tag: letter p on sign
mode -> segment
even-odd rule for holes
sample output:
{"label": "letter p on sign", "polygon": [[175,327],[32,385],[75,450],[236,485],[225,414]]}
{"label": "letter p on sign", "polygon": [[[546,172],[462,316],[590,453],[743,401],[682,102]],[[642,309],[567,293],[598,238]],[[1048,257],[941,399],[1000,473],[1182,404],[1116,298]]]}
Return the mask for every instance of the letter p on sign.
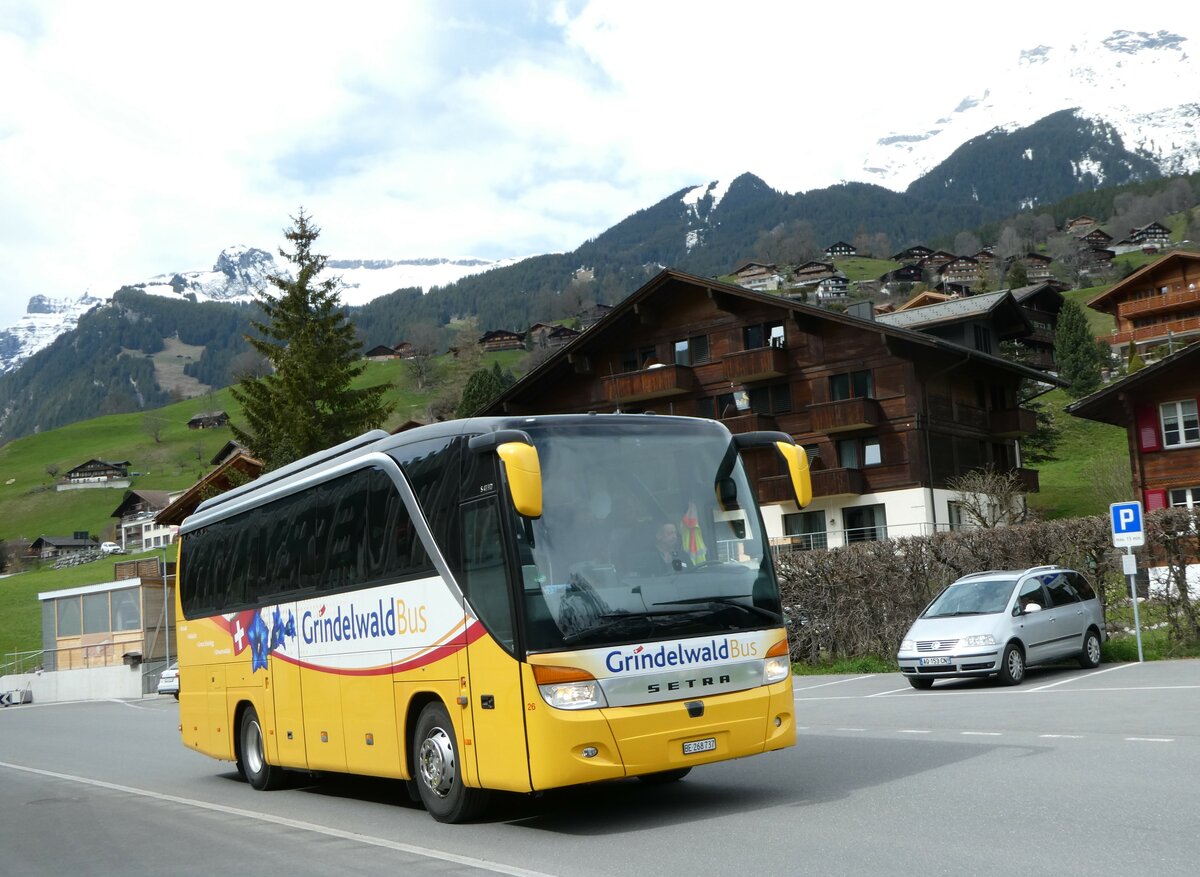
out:
{"label": "letter p on sign", "polygon": [[1112,528],[1113,543],[1114,547],[1135,547],[1144,545],[1144,533],[1141,502],[1133,502],[1115,503],[1110,506],[1110,517]]}

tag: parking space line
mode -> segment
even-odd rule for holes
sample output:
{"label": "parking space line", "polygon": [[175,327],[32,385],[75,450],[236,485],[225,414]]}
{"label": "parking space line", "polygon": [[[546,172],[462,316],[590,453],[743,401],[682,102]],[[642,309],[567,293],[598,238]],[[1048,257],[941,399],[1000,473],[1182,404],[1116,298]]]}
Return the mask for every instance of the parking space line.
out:
{"label": "parking space line", "polygon": [[797,688],[793,678],[793,685],[794,691],[804,691],[840,684],[847,682],[874,678],[875,674],[871,674],[863,676],[857,676],[809,686],[805,686],[801,688]]}
{"label": "parking space line", "polygon": [[1038,738],[1045,739],[1084,739],[1083,735],[1059,734],[1041,734]]}
{"label": "parking space line", "polygon": [[1081,675],[1074,675],[1056,682],[1032,688],[1025,689],[1025,693],[1032,693],[1046,690],[1070,682],[1075,682],[1085,680],[1099,675],[1137,665],[1132,663],[1124,663],[1115,665],[1104,669]]}
{"label": "parking space line", "polygon": [[907,734],[928,734],[933,733],[929,730],[919,729],[898,729],[896,733]]}
{"label": "parking space line", "polygon": [[912,691],[911,685],[906,687],[888,690],[887,691],[879,692],[866,696],[869,698],[879,697],[903,692]]}
{"label": "parking space line", "polygon": [[960,735],[967,736],[982,736],[997,737],[1002,736],[1002,732],[990,732],[968,731],[962,731]]}
{"label": "parking space line", "polygon": [[1147,742],[1168,743],[1175,742],[1174,738],[1162,738],[1140,737],[1126,737],[1125,740],[1129,742]]}

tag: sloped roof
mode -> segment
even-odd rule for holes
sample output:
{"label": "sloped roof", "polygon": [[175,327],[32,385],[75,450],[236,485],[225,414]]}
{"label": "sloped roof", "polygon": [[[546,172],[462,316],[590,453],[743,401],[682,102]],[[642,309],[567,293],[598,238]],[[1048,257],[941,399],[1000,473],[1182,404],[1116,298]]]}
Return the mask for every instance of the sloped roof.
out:
{"label": "sloped roof", "polygon": [[1200,340],[1169,355],[1066,406],[1065,411],[1077,417],[1126,427],[1127,420],[1121,399],[1149,386],[1159,378],[1192,361],[1192,374],[1200,367]]}
{"label": "sloped roof", "polygon": [[1183,251],[1177,251],[1165,255],[1141,268],[1086,302],[1089,307],[1110,314],[1115,308],[1115,299],[1122,292],[1139,286],[1159,271],[1180,262],[1190,263],[1190,267],[1200,273],[1200,254]]}
{"label": "sloped roof", "polygon": [[643,309],[654,311],[653,298],[683,284],[709,296],[723,296],[776,307],[779,311],[854,327],[888,336],[915,346],[939,351],[968,360],[977,360],[1037,381],[1065,386],[1065,382],[1038,370],[1000,357],[950,342],[930,334],[868,318],[861,318],[827,309],[670,269],[665,269],[619,303],[593,327],[557,350],[487,405],[481,414],[500,412],[506,403],[519,397],[530,387],[547,378],[564,365],[569,368],[573,357],[587,355],[589,351],[609,348],[613,342],[608,336],[609,331],[620,331],[621,322],[629,315],[636,315]]}
{"label": "sloped roof", "polygon": [[169,504],[171,492],[163,490],[149,490],[137,489],[127,491],[119,505],[110,516],[115,517],[123,517],[126,511],[139,503],[143,503],[151,509],[156,511],[164,508]]}
{"label": "sloped roof", "polygon": [[1015,297],[1007,290],[960,298],[955,298],[944,302],[900,310],[890,314],[879,315],[876,321],[890,325],[911,328],[918,326],[927,327],[931,325],[949,323],[989,316],[1000,309],[1015,306]]}

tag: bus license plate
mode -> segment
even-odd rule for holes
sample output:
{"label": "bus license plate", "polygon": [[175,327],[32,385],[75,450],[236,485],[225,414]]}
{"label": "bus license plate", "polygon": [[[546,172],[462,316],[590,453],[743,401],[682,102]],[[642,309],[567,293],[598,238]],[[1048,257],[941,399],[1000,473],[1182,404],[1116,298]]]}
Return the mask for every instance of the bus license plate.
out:
{"label": "bus license plate", "polygon": [[684,755],[696,754],[715,750],[717,747],[717,742],[715,736],[701,740],[684,742],[682,745],[682,750]]}
{"label": "bus license plate", "polygon": [[951,664],[951,658],[948,656],[939,656],[937,657],[923,657],[919,659],[922,666],[943,665],[947,665]]}

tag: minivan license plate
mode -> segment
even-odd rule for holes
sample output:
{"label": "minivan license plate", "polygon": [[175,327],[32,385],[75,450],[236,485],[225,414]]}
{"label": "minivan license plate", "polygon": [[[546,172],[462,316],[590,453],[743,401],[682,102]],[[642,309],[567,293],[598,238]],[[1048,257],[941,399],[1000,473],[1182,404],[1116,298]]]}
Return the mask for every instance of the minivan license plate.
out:
{"label": "minivan license plate", "polygon": [[682,749],[684,755],[687,755],[716,750],[717,746],[716,737],[711,737],[702,740],[683,742]]}
{"label": "minivan license plate", "polygon": [[948,656],[938,656],[936,657],[923,657],[919,659],[922,666],[941,665],[947,665],[951,664],[951,658]]}

